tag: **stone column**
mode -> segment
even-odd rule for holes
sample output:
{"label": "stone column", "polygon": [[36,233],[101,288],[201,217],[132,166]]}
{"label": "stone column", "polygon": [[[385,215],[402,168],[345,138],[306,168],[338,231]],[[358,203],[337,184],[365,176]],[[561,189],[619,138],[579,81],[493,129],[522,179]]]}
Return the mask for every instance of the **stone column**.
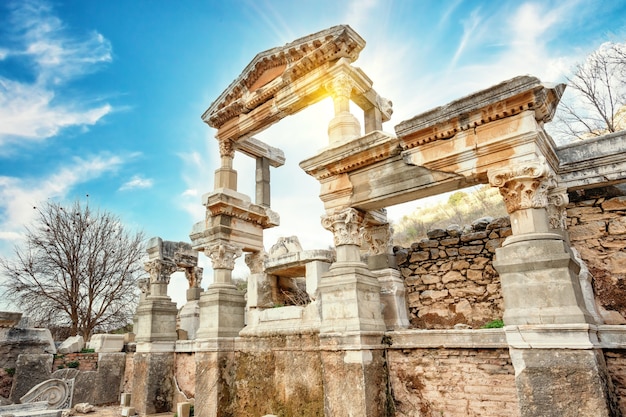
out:
{"label": "stone column", "polygon": [[186,292],[186,302],[179,312],[179,328],[187,333],[186,335],[188,340],[194,340],[200,324],[200,313],[199,300],[203,290],[200,285],[202,280],[203,268],[195,266],[193,267],[184,267],[185,276],[189,284],[189,287]]}
{"label": "stone column", "polygon": [[270,190],[270,159],[263,157],[258,157],[256,160],[256,169],[255,176],[256,174],[255,203],[258,205],[270,208],[271,197]]}
{"label": "stone column", "polygon": [[134,366],[132,390],[132,402],[138,413],[142,415],[166,412],[170,410],[173,404],[174,392],[173,385],[175,344],[177,339],[176,324],[177,306],[167,295],[167,287],[169,283],[171,274],[175,272],[177,268],[173,262],[160,259],[156,259],[145,263],[145,269],[150,273],[149,290],[143,301],[139,303],[136,314],[138,325],[138,332],[136,336],[137,346],[137,351],[133,357]]}
{"label": "stone column", "polygon": [[243,293],[232,283],[232,272],[237,257],[241,256],[242,252],[241,248],[227,242],[216,242],[205,248],[205,254],[211,259],[214,272],[214,281],[200,297],[200,327],[197,335],[198,339],[222,337],[236,337],[244,325],[244,318],[245,302]]}
{"label": "stone column", "polygon": [[322,225],[333,233],[338,258],[331,266],[328,272],[322,275],[318,289],[322,306],[322,317],[320,335],[321,352],[324,380],[326,414],[334,416],[383,416],[385,407],[385,390],[380,388],[386,386],[387,377],[384,368],[384,361],[381,343],[385,328],[381,310],[380,291],[380,283],[360,259],[361,231],[364,219],[363,213],[353,208],[350,208],[323,216]]}
{"label": "stone column", "polygon": [[333,99],[335,116],[329,123],[328,132],[330,146],[338,145],[361,136],[361,128],[359,123],[355,116],[351,114],[349,105],[353,84],[352,80],[347,74],[341,73],[325,85]]}
{"label": "stone column", "polygon": [[521,416],[574,417],[611,417],[619,415],[613,390],[602,352],[598,347],[594,320],[586,308],[578,276],[579,267],[560,228],[563,224],[560,209],[563,204],[557,194],[549,195],[556,186],[555,176],[543,158],[505,168],[488,172],[490,184],[499,188],[511,218],[513,235],[507,238],[496,252],[494,266],[500,275],[505,310],[504,314],[505,330],[516,375],[516,384]]}
{"label": "stone column", "polygon": [[228,139],[219,139],[219,147],[221,159],[221,167],[215,171],[215,178],[214,189],[216,190],[224,188],[226,189],[237,190],[237,172],[232,167],[235,151],[234,145],[232,141]]}
{"label": "stone column", "polygon": [[[136,313],[138,328],[136,339],[137,343],[148,342],[153,343],[153,346],[144,346],[147,350],[158,350],[173,351],[175,341],[177,340],[176,325],[177,306],[167,295],[167,287],[169,283],[171,274],[176,271],[176,266],[173,262],[157,259],[146,263],[145,268],[150,275],[149,292],[139,304]],[[138,349],[143,348],[138,345]]]}
{"label": "stone column", "polygon": [[363,239],[368,245],[368,267],[377,278],[381,286],[380,300],[383,306],[383,316],[387,330],[409,328],[408,310],[406,302],[406,292],[404,282],[396,264],[395,257],[392,253],[392,240],[393,230],[387,222],[382,224],[369,224],[364,227],[363,234]]}

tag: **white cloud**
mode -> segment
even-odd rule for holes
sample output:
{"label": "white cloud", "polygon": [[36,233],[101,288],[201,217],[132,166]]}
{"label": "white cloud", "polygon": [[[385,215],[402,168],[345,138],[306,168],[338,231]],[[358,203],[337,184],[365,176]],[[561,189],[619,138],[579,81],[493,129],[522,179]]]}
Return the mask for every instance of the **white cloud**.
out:
{"label": "white cloud", "polygon": [[41,140],[57,135],[61,129],[72,126],[86,126],[95,124],[103,117],[112,111],[112,107],[105,103],[95,107],[81,103],[80,99],[68,101],[62,97],[61,85],[81,75],[97,70],[100,64],[112,61],[110,42],[97,32],[81,36],[71,35],[61,20],[52,14],[52,9],[46,2],[34,0],[17,3],[11,10],[11,38],[16,40],[10,44],[0,45],[0,60],[10,56],[23,62],[34,75],[34,82],[19,81],[0,76],[0,147],[23,139]]}
{"label": "white cloud", "polygon": [[122,185],[119,189],[119,191],[125,191],[129,190],[138,189],[151,188],[153,185],[153,180],[148,178],[144,178],[139,175],[135,175],[128,181]]}
{"label": "white cloud", "polygon": [[0,239],[14,239],[22,234],[24,225],[31,223],[36,216],[36,211],[32,209],[38,204],[51,198],[63,200],[69,193],[73,187],[98,177],[107,172],[112,172],[122,165],[124,161],[120,156],[100,155],[86,159],[80,158],[74,158],[70,165],[61,168],[44,178],[18,178],[6,176],[0,176]]}

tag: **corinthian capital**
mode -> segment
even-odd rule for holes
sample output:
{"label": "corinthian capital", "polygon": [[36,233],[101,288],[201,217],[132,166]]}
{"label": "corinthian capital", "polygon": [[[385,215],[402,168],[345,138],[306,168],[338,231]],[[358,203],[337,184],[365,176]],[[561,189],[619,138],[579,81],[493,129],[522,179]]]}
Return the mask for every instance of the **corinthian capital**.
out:
{"label": "corinthian capital", "polygon": [[268,256],[264,251],[257,252],[251,253],[246,254],[245,259],[246,264],[249,268],[252,274],[256,274],[263,273],[264,267],[264,262]]}
{"label": "corinthian capital", "polygon": [[242,249],[239,247],[228,243],[220,242],[205,248],[205,253],[211,260],[214,269],[225,269],[232,270],[234,269],[235,259],[242,255]]}
{"label": "corinthian capital", "polygon": [[158,283],[169,284],[171,274],[175,273],[177,269],[176,264],[170,261],[160,260],[162,259],[157,259],[145,263],[144,268],[150,275],[150,283]]}
{"label": "corinthian capital", "polygon": [[369,253],[372,255],[377,255],[391,253],[390,249],[392,245],[392,238],[393,230],[388,223],[381,225],[365,227],[363,230],[363,239],[369,246]]}
{"label": "corinthian capital", "polygon": [[234,158],[235,150],[233,142],[229,139],[219,139],[219,146],[220,156],[223,157]]}
{"label": "corinthian capital", "polygon": [[354,84],[351,78],[345,74],[341,74],[326,83],[325,87],[334,98],[342,98],[349,99],[351,94],[352,89]]}
{"label": "corinthian capital", "polygon": [[331,215],[326,215],[322,217],[322,226],[333,233],[335,246],[346,245],[356,245],[360,246],[361,242],[361,238],[360,233],[364,218],[364,214],[354,208],[350,208]]}
{"label": "corinthian capital", "polygon": [[548,191],[556,186],[556,180],[554,174],[546,163],[544,158],[542,157],[535,161],[530,161],[518,164],[505,168],[490,170],[488,174],[489,181],[491,186],[498,187],[503,198],[509,214],[522,209],[535,208],[546,208],[548,205]]}

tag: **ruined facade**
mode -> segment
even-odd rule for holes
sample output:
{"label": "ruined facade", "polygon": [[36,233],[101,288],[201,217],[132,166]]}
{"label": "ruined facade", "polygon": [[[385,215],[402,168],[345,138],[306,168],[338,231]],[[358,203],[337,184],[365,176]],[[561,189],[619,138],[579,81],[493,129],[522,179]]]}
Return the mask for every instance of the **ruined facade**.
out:
{"label": "ruined facade", "polygon": [[[377,93],[366,73],[353,65],[366,42],[348,26],[337,26],[258,54],[201,117],[216,133],[221,162],[215,173],[214,189],[202,197],[207,216],[192,228],[190,250],[204,253],[212,262],[215,281],[204,291],[197,289],[198,275],[191,271],[189,299],[197,304],[197,322],[191,338],[182,339],[175,326],[176,312],[166,292],[169,275],[182,266],[166,256],[165,243],[157,243],[149,264],[150,282],[137,311],[137,350],[126,366],[133,369],[128,386],[136,409],[142,414],[170,411],[181,396],[194,398],[196,416],[433,416],[621,416],[619,392],[624,389],[611,374],[621,366],[626,335],[620,326],[604,325],[592,311],[594,293],[579,279],[583,261],[572,250],[567,228],[578,225],[567,215],[568,193],[626,181],[626,141],[621,133],[559,149],[542,127],[551,120],[565,86],[548,86],[532,76],[520,76],[414,117],[395,126],[395,135],[381,130],[392,115],[391,102]],[[467,279],[490,266],[499,279],[471,286],[478,296],[489,290],[498,300],[505,325],[504,329],[410,329],[410,307],[416,291],[396,264],[385,207],[473,185],[487,183],[500,190],[510,217],[510,231],[500,231],[488,251],[496,257],[446,276]],[[257,133],[328,96],[333,98],[335,114],[328,124],[328,146],[299,165],[319,181],[324,210],[321,223],[334,237],[335,251],[302,251],[295,240],[286,240],[266,254],[263,243],[263,231],[279,224],[279,215],[271,209],[270,172],[284,163],[283,152],[254,138]],[[242,154],[257,160],[255,198],[239,193],[233,159]],[[235,260],[244,254],[250,270],[247,301],[231,280]],[[622,212],[606,218],[613,232],[624,226]],[[430,274],[434,285],[455,269]],[[350,113],[350,101],[363,110],[361,121]],[[477,299],[458,295],[467,311]],[[618,249],[612,259],[620,266],[624,253]]]}

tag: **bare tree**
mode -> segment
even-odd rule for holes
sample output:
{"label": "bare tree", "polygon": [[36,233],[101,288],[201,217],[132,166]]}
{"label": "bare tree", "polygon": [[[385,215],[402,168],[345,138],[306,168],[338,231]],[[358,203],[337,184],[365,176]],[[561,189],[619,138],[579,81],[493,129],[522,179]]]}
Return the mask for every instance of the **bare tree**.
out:
{"label": "bare tree", "polygon": [[68,208],[56,203],[48,203],[37,209],[38,218],[32,227],[27,228],[24,246],[16,246],[13,259],[0,258],[0,272],[6,277],[2,285],[6,297],[40,324],[69,326],[73,335],[80,334],[87,340],[94,330],[109,330],[121,327],[130,321],[136,305],[137,297],[136,279],[142,272],[143,234],[127,232],[117,217],[107,212],[93,210],[77,201]]}
{"label": "bare tree", "polygon": [[582,63],[576,66],[574,75],[568,78],[569,99],[561,101],[556,117],[556,123],[553,127],[557,136],[584,139],[618,131],[624,128],[623,121],[617,120],[624,117],[620,112],[626,103],[626,44],[612,43],[604,43]]}

